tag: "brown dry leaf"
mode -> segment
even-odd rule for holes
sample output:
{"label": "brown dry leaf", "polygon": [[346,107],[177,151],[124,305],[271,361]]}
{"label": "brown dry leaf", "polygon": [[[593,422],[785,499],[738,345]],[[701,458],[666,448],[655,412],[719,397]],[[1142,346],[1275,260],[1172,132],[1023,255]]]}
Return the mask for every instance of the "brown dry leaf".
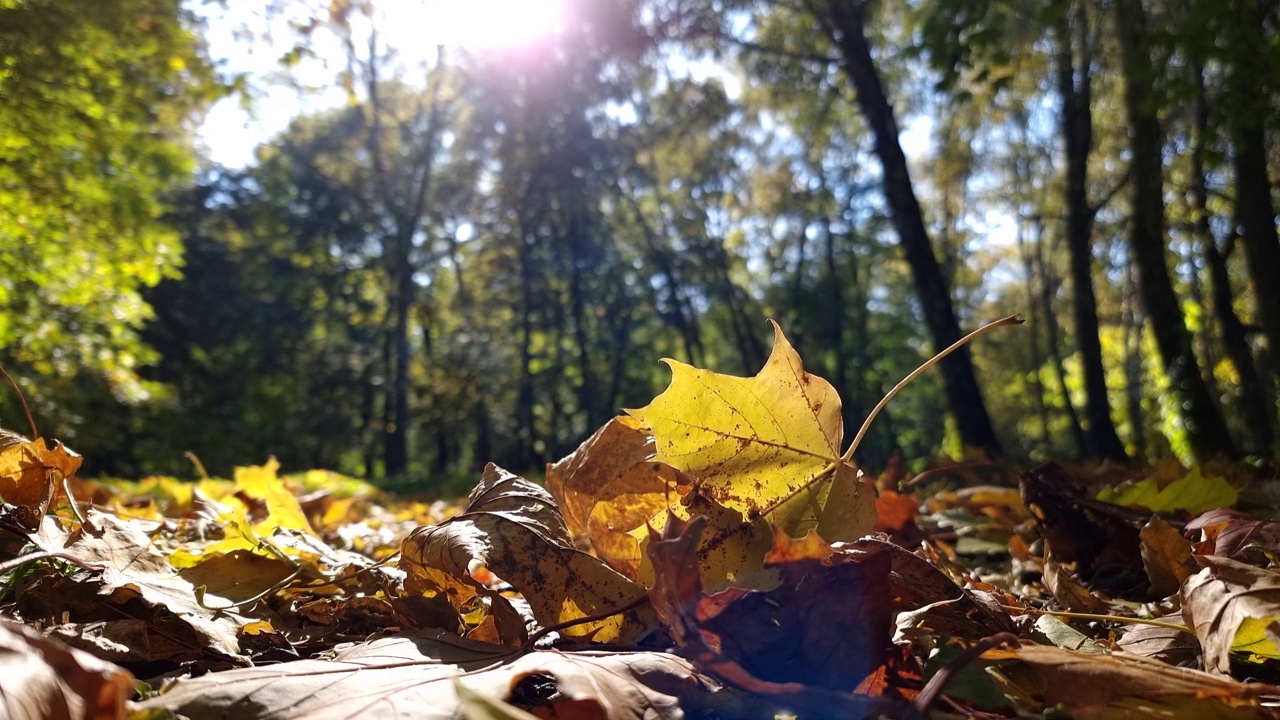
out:
{"label": "brown dry leaf", "polygon": [[728,590],[699,602],[698,615],[704,635],[709,634],[719,651],[755,677],[774,683],[797,683],[851,692],[860,682],[884,663],[890,643],[892,620],[889,576],[892,560],[889,552],[835,551],[814,534],[794,545],[785,533],[777,533],[782,542],[770,552],[780,579],[777,587],[767,591]]}
{"label": "brown dry leaf", "polygon": [[1142,561],[1150,580],[1153,593],[1156,597],[1163,598],[1177,593],[1185,580],[1200,569],[1193,559],[1191,545],[1181,534],[1158,516],[1154,515],[1140,533]]}
{"label": "brown dry leaf", "polygon": [[1105,603],[1075,579],[1061,564],[1046,557],[1043,567],[1043,582],[1063,608],[1072,612],[1105,614],[1108,609]]}
{"label": "brown dry leaf", "polygon": [[1005,690],[1018,700],[1018,707],[1037,710],[1058,706],[1078,720],[1121,720],[1183,718],[1202,720],[1229,720],[1273,717],[1270,708],[1263,708],[1261,698],[1274,696],[1280,688],[1258,684],[1244,684],[1201,671],[1171,666],[1158,661],[1122,652],[1108,653],[1084,652],[1049,646],[1025,645],[1018,648],[990,650],[982,655],[984,660],[1016,660],[1020,664],[1000,667],[998,675],[1007,680]]}
{"label": "brown dry leaf", "polygon": [[471,642],[438,631],[383,638],[346,649],[325,660],[305,660],[264,667],[231,670],[174,682],[159,695],[132,706],[139,711],[169,711],[193,720],[234,717],[240,720],[313,720],[364,717],[412,720],[454,720],[460,716],[453,678],[480,694],[500,700],[543,717],[631,720],[675,720],[683,716],[680,698],[705,694],[707,689],[686,660],[661,652],[532,652],[497,666],[494,661],[506,653],[502,648]]}
{"label": "brown dry leaf", "polygon": [[[1185,628],[1180,630],[1166,627],[1143,624],[1126,625],[1127,631],[1117,640],[1117,645],[1121,650],[1176,666],[1190,666],[1196,662],[1201,653],[1201,647],[1195,636]],[[1165,623],[1181,624],[1183,619],[1177,615],[1158,618]]]}
{"label": "brown dry leaf", "polygon": [[1001,632],[1016,632],[1009,615],[985,594],[961,587],[935,566],[923,558],[897,545],[880,539],[868,537],[855,542],[834,546],[838,549],[844,547],[864,553],[885,553],[891,558],[890,589],[893,613],[909,613],[928,608],[915,617],[915,622],[938,634],[976,640]]}
{"label": "brown dry leaf", "polygon": [[1206,668],[1224,673],[1230,672],[1230,657],[1233,652],[1280,660],[1280,650],[1267,631],[1270,624],[1280,621],[1280,575],[1226,558],[1207,556],[1195,556],[1204,569],[1186,580],[1182,589],[1184,618],[1188,627],[1192,628],[1203,646]]}
{"label": "brown dry leaf", "polygon": [[[486,589],[478,578],[487,570],[510,584],[528,600],[536,620],[545,627],[627,606],[645,595],[645,588],[617,573],[599,559],[574,548],[554,499],[542,488],[489,463],[464,512],[442,523],[417,529],[402,544],[401,567],[429,589],[448,594],[455,607],[461,608]],[[648,604],[600,620],[564,629],[564,634],[587,641],[630,643],[651,631],[657,619]],[[491,598],[494,603],[506,602],[497,596]]]}
{"label": "brown dry leaf", "polygon": [[[1025,473],[1020,479],[1020,490],[1024,503],[1035,519],[1037,526],[1057,561],[1074,566],[1077,577],[1092,588],[1118,595],[1133,588],[1145,589],[1146,575],[1141,563],[1139,533],[1138,527],[1110,506],[1087,498],[1075,478],[1058,465],[1048,464]],[[1142,522],[1150,515],[1142,515]]]}
{"label": "brown dry leaf", "polygon": [[0,501],[0,524],[7,523],[23,532],[36,532],[59,488],[62,479],[72,477],[81,465],[83,458],[55,440],[51,448],[42,437],[32,441],[9,431],[0,430]]}
{"label": "brown dry leaf", "polygon": [[588,517],[596,504],[609,498],[606,488],[634,466],[651,459],[655,452],[653,438],[647,427],[641,422],[629,416],[614,417],[598,430],[572,453],[554,464],[548,465],[546,476],[547,490],[556,498],[568,529],[576,534],[588,534]]}
{"label": "brown dry leaf", "polygon": [[119,720],[125,718],[125,701],[133,692],[132,678],[128,672],[84,652],[67,647],[26,626],[0,620],[0,715],[8,720]]}
{"label": "brown dry leaf", "polygon": [[1199,533],[1200,539],[1196,548],[1197,554],[1227,557],[1254,565],[1264,566],[1268,564],[1268,554],[1280,557],[1280,522],[1258,518],[1242,511],[1226,508],[1218,508],[1200,515],[1187,524],[1186,533]]}
{"label": "brown dry leaf", "polygon": [[[175,570],[134,523],[90,509],[85,523],[70,533],[62,531],[51,517],[46,520],[40,534],[31,537],[41,549],[66,553],[96,572],[85,580],[58,578],[50,582],[62,583],[44,593],[19,598],[36,617],[57,618],[67,613],[73,622],[94,622],[111,620],[176,623],[194,632],[193,639],[200,651],[235,660],[241,656],[237,640],[239,628],[253,619],[243,609],[218,611],[270,587],[280,576],[283,564],[263,563],[246,553],[229,560],[215,559],[218,567],[204,570],[201,564],[182,574]],[[106,617],[90,616],[89,603],[119,607],[137,599],[145,606],[162,611],[163,617]],[[148,634],[156,634],[153,644],[178,654],[164,659],[191,659],[192,647],[185,645],[172,646],[164,641],[173,634],[150,625]],[[204,596],[207,607],[202,607],[195,594],[200,584],[208,584]],[[118,630],[123,634],[133,638],[138,628]],[[72,586],[80,586],[85,592],[77,592]]]}

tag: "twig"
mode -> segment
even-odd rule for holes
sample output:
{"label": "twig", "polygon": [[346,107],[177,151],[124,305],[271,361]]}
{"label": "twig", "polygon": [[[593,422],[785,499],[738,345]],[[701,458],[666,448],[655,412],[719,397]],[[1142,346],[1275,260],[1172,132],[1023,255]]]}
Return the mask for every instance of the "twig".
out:
{"label": "twig", "polygon": [[1007,645],[1018,646],[1019,640],[1013,633],[1001,632],[981,640],[972,647],[967,649],[936,673],[926,684],[913,703],[913,709],[922,715],[927,715],[928,709],[942,692],[948,682],[965,667],[990,648]]}
{"label": "twig", "polygon": [[1001,608],[1009,612],[1037,615],[1046,615],[1069,619],[1078,619],[1111,622],[1126,624],[1142,624],[1187,632],[1191,632],[1186,626],[1155,620],[1131,617],[1063,611],[1053,611],[1017,606],[1000,605]]}
{"label": "twig", "polygon": [[0,575],[6,574],[29,562],[48,559],[60,559],[71,563],[84,570],[93,571],[100,569],[86,564],[80,559],[67,553],[51,551],[38,551],[0,563]]}

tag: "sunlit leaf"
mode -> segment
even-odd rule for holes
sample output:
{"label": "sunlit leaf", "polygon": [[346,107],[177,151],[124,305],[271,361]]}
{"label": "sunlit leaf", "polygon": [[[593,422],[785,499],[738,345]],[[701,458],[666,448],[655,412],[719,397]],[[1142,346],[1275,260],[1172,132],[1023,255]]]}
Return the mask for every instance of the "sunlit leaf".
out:
{"label": "sunlit leaf", "polygon": [[[484,586],[489,572],[514,586],[528,601],[537,620],[546,627],[617,609],[621,610],[644,595],[644,588],[609,568],[604,562],[574,547],[552,496],[540,487],[489,464],[480,484],[473,490],[467,511],[438,525],[421,527],[402,542],[402,565],[413,577],[450,595],[456,607],[463,608]],[[564,635],[603,642],[632,642],[652,630],[656,618],[647,604],[595,621],[563,629]],[[490,595],[492,603],[505,603],[505,599]]]}
{"label": "sunlit leaf", "polygon": [[1204,569],[1187,579],[1183,585],[1183,613],[1187,626],[1192,629],[1204,648],[1205,665],[1211,669],[1226,673],[1230,671],[1230,655],[1238,652],[1254,659],[1280,659],[1280,649],[1267,629],[1271,624],[1280,622],[1280,574],[1225,558],[1210,556],[1195,556]]}
{"label": "sunlit leaf", "polygon": [[1195,513],[1201,513],[1215,508],[1230,507],[1237,503],[1238,491],[1223,478],[1218,476],[1204,477],[1199,468],[1193,468],[1184,475],[1170,482],[1162,483],[1159,475],[1153,475],[1142,480],[1126,483],[1113,488],[1104,488],[1098,495],[1098,499],[1120,505],[1140,506],[1155,512],[1182,510]]}

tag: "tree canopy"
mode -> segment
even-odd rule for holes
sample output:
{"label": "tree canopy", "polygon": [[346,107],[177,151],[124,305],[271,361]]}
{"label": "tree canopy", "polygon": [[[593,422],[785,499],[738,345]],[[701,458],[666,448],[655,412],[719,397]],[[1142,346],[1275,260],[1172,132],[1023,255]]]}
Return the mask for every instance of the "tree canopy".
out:
{"label": "tree canopy", "polygon": [[[307,112],[264,142],[247,168],[198,163],[190,139],[201,112],[224,90],[192,9],[168,0],[112,0],[80,8],[38,0],[8,0],[0,8],[0,363],[21,377],[43,420],[92,456],[91,473],[182,472],[191,450],[217,470],[254,456],[433,484],[490,462],[533,470],[563,455],[621,408],[639,405],[666,381],[658,356],[729,372],[752,371],[766,361],[772,317],[844,399],[842,423],[854,427],[902,376],[979,324],[1020,311],[1030,322],[953,354],[897,398],[856,453],[869,466],[940,456],[1164,458],[1273,457],[1277,449],[1277,208],[1280,18],[1265,2],[934,0],[920,3],[625,0],[565,3],[554,30],[501,47],[394,47],[395,12],[376,3],[287,3],[297,44],[274,75],[324,67],[348,102]],[[17,403],[5,399],[0,421],[15,426]]]}

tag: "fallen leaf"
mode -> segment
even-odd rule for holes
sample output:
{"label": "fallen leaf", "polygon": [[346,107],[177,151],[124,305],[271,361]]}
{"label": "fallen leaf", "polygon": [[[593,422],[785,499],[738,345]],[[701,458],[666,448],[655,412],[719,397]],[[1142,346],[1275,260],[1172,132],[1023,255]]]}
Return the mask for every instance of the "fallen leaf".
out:
{"label": "fallen leaf", "polygon": [[[1055,560],[1065,565],[1073,566],[1080,581],[1115,596],[1129,594],[1145,596],[1147,577],[1141,563],[1139,529],[1106,504],[1087,500],[1078,482],[1060,466],[1048,463],[1026,473],[1020,477],[1020,491],[1024,501]],[[1140,522],[1145,522],[1150,514],[1144,514]]]}
{"label": "fallen leaf", "polygon": [[1239,497],[1236,489],[1220,476],[1204,477],[1197,466],[1180,477],[1168,482],[1158,473],[1141,480],[1127,482],[1113,488],[1104,488],[1097,496],[1099,500],[1125,506],[1139,506],[1154,512],[1183,510],[1194,513],[1202,513],[1215,508],[1233,506]]}
{"label": "fallen leaf", "polygon": [[587,534],[589,517],[593,508],[602,501],[607,502],[617,493],[609,493],[607,488],[633,467],[652,458],[655,452],[653,438],[648,428],[636,418],[621,416],[612,419],[599,429],[572,453],[547,467],[546,478],[547,489],[557,501],[568,529],[576,534]]}
{"label": "fallen leaf", "polygon": [[1064,609],[1073,612],[1106,614],[1107,610],[1106,604],[1074,578],[1061,564],[1046,557],[1043,568],[1043,580],[1045,585]]}
{"label": "fallen leaf", "polygon": [[[673,373],[669,387],[644,408],[626,411],[653,431],[657,460],[692,477],[693,493],[742,516],[744,522],[763,520],[795,537],[816,526],[828,542],[857,539],[872,529],[875,519],[873,491],[858,479],[856,470],[839,460],[843,432],[840,399],[830,383],[804,371],[801,360],[775,323],[774,348],[763,369],[753,378],[734,377],[700,369],[672,360],[664,360]],[[738,558],[738,566],[724,569],[727,576],[759,567],[759,556]],[[717,544],[718,530],[713,525],[703,542]],[[653,524],[664,522],[659,514]]]}
{"label": "fallen leaf", "polygon": [[1104,647],[1079,631],[1052,615],[1042,615],[1035,620],[1034,629],[1054,646],[1085,652],[1102,652]]}
{"label": "fallen leaf", "polygon": [[920,502],[910,495],[900,494],[891,490],[885,490],[875,499],[876,515],[875,531],[907,538],[919,539],[920,532],[915,522]]}
{"label": "fallen leaf", "polygon": [[[277,475],[279,463],[273,458],[261,466],[236,467],[235,472],[234,494],[220,499],[224,505],[214,519],[225,528],[225,537],[220,541],[194,550],[180,549],[169,557],[171,562],[176,567],[188,567],[210,557],[238,550],[246,550],[266,555],[272,555],[263,539],[268,540],[279,550],[297,559],[314,561],[332,551],[315,534],[298,500]],[[256,521],[251,517],[257,509],[262,517]]]}
{"label": "fallen leaf", "polygon": [[[1194,634],[1184,628],[1180,630],[1166,627],[1143,624],[1125,625],[1126,631],[1118,640],[1117,645],[1121,650],[1176,666],[1191,666],[1196,662],[1201,654],[1201,647]],[[1182,624],[1183,620],[1180,615],[1157,618],[1164,623]]]}
{"label": "fallen leaf", "polygon": [[937,634],[975,640],[1002,632],[1014,632],[1015,628],[1009,615],[983,593],[960,587],[944,573],[925,559],[899,546],[878,538],[866,537],[855,542],[835,545],[836,549],[847,548],[861,552],[886,554],[891,558],[890,589],[892,613],[918,613],[912,617],[913,624],[925,627]]}
{"label": "fallen leaf", "polygon": [[[485,569],[509,583],[527,599],[538,622],[546,627],[629,606],[644,596],[646,588],[617,573],[600,560],[574,547],[552,495],[540,487],[489,463],[464,512],[438,525],[421,527],[403,541],[401,566],[413,578],[448,595],[456,608],[462,608],[486,588],[475,576]],[[562,631],[566,636],[599,642],[631,643],[653,629],[656,617],[652,608],[645,604],[597,621],[576,625]],[[505,599],[490,593],[492,603],[505,603]]]}
{"label": "fallen leaf", "polygon": [[[206,653],[233,660],[241,657],[237,638],[239,628],[253,619],[245,608],[229,609],[236,602],[269,586],[262,585],[283,570],[273,564],[265,577],[256,568],[243,579],[209,572],[196,572],[193,578],[177,571],[134,524],[90,508],[84,524],[66,534],[51,517],[46,519],[40,534],[31,537],[41,549],[65,553],[95,572],[82,579],[55,578],[60,590],[19,598],[33,617],[58,618],[71,607],[70,602],[92,600],[107,607],[121,606],[136,598],[146,607],[162,611],[159,619],[149,612],[146,617],[126,616],[120,620],[144,620],[143,628],[117,631],[130,634],[145,629],[144,635],[157,634],[153,644],[176,654],[163,659],[189,659]],[[175,623],[190,630],[191,643],[169,643],[174,633],[148,623]],[[215,583],[203,592],[206,607],[197,599],[198,581]],[[113,617],[79,617],[77,612],[69,616],[89,622],[119,618],[118,611]],[[219,567],[224,570],[237,564],[225,561]],[[82,596],[72,591],[73,585],[84,589]]]}
{"label": "fallen leaf", "polygon": [[50,447],[42,437],[32,441],[6,430],[0,430],[0,524],[7,523],[23,533],[36,532],[59,489],[62,478],[71,478],[82,464],[82,457],[57,441]]}
{"label": "fallen leaf", "polygon": [[1155,514],[1140,532],[1142,562],[1150,580],[1154,597],[1163,598],[1175,594],[1181,587],[1184,581],[1200,569],[1193,559],[1191,545],[1181,534]]}
{"label": "fallen leaf", "polygon": [[539,720],[538,717],[495,698],[478,693],[467,686],[455,677],[452,684],[461,714],[466,720]]}
{"label": "fallen leaf", "polygon": [[480,695],[497,699],[542,717],[603,718],[622,720],[675,720],[683,716],[679,698],[709,694],[710,688],[695,676],[688,661],[668,654],[653,652],[529,652],[497,666],[494,659],[510,653],[499,647],[472,642],[441,632],[425,632],[378,639],[342,650],[328,659],[304,660],[263,667],[238,669],[178,680],[164,688],[160,694],[132,706],[137,711],[168,711],[193,720],[234,717],[240,720],[290,720],[365,717],[412,720],[456,719],[461,715],[453,686],[454,679]]}
{"label": "fallen leaf", "polygon": [[1175,667],[1153,660],[1122,652],[1081,652],[1043,645],[1023,645],[1017,648],[989,650],[982,655],[983,660],[1016,660],[1019,664],[993,670],[1005,683],[1006,692],[1011,692],[1023,701],[1017,705],[1037,711],[1058,706],[1072,717],[1082,720],[1120,720],[1181,718],[1214,719],[1259,718],[1272,717],[1271,711],[1263,706],[1261,698],[1276,695],[1280,688],[1259,684],[1246,684],[1197,670]]}
{"label": "fallen leaf", "polygon": [[128,672],[84,652],[67,647],[26,626],[8,621],[0,621],[0,715],[9,720],[124,720],[125,702],[133,692],[133,680]]}
{"label": "fallen leaf", "polygon": [[[1190,538],[1196,532],[1201,536],[1196,549],[1197,554],[1213,555],[1227,557],[1254,565],[1266,566],[1271,558],[1280,557],[1280,522],[1258,518],[1242,511],[1226,508],[1216,508],[1198,516],[1188,523],[1185,530]],[[1200,543],[1205,543],[1205,547],[1200,547]]]}
{"label": "fallen leaf", "polygon": [[1188,627],[1193,629],[1203,648],[1206,668],[1224,673],[1229,673],[1231,653],[1239,653],[1256,658],[1280,659],[1280,649],[1267,633],[1267,626],[1280,620],[1280,575],[1226,558],[1207,556],[1195,556],[1204,569],[1186,580],[1182,589],[1184,618]]}
{"label": "fallen leaf", "polygon": [[817,557],[795,557],[794,549],[775,549],[772,555],[783,560],[773,565],[779,573],[778,587],[767,591],[726,590],[699,603],[699,624],[704,633],[712,634],[721,653],[759,679],[777,683],[800,683],[850,692],[886,660],[892,627],[889,574],[892,560],[888,552],[816,552]]}

